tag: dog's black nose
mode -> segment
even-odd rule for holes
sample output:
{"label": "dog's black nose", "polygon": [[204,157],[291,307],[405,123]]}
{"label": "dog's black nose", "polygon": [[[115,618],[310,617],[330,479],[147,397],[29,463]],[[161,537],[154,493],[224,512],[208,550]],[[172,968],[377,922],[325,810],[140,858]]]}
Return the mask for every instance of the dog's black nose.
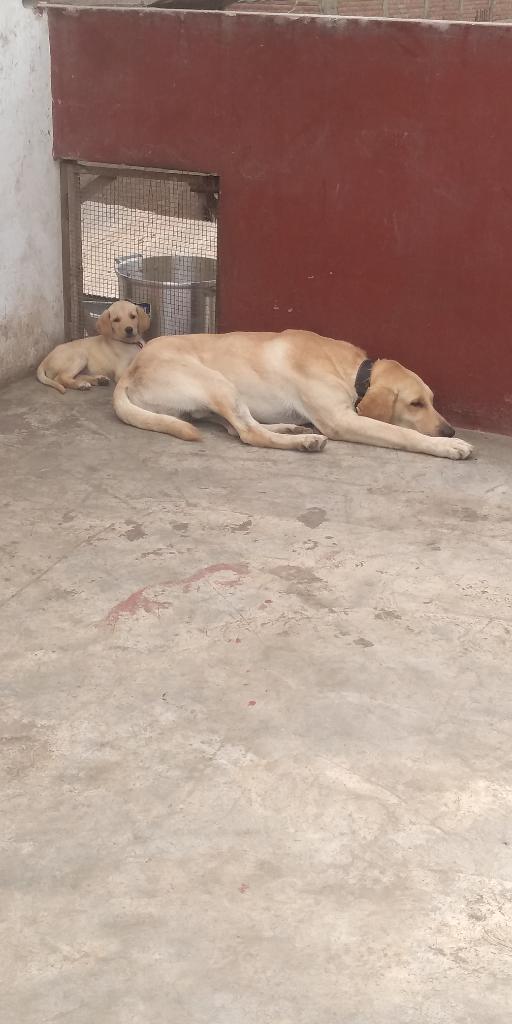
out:
{"label": "dog's black nose", "polygon": [[446,437],[453,437],[455,434],[455,430],[449,423],[444,423],[439,432],[439,436]]}
{"label": "dog's black nose", "polygon": [[133,331],[134,331],[133,327],[129,326],[125,328],[125,332],[128,337],[129,336],[133,335]]}

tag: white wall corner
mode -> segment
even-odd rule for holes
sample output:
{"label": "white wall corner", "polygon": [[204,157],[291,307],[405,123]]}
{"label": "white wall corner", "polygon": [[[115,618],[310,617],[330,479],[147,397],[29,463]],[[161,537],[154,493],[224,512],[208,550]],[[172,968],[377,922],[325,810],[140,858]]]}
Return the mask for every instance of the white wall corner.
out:
{"label": "white wall corner", "polygon": [[62,341],[63,319],[59,166],[52,158],[52,130],[49,44],[47,18],[24,6],[21,0],[0,0],[0,136],[2,140],[2,160],[0,164],[0,384],[24,374],[57,342]]}

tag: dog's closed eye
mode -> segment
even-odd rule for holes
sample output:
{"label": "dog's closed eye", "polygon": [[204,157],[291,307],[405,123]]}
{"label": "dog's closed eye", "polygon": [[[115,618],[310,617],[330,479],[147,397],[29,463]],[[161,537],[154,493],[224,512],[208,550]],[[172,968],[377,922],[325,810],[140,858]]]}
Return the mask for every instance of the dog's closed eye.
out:
{"label": "dog's closed eye", "polygon": [[420,399],[410,402],[411,406],[419,408],[423,408],[425,405],[424,401]]}
{"label": "dog's closed eye", "polygon": [[119,323],[120,321],[120,317],[115,317],[113,320],[114,323]]}
{"label": "dog's closed eye", "polygon": [[130,319],[136,319],[136,314],[132,313],[130,315]]}

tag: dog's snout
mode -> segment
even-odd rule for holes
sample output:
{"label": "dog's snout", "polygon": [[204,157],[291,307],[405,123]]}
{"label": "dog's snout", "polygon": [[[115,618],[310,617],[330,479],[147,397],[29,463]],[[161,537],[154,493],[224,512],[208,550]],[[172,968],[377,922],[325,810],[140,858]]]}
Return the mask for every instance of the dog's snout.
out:
{"label": "dog's snout", "polygon": [[451,438],[455,435],[455,429],[451,425],[446,422],[444,422],[441,426],[439,430],[439,436]]}
{"label": "dog's snout", "polygon": [[134,330],[132,326],[128,326],[125,328],[125,332],[127,336],[132,336],[134,332]]}

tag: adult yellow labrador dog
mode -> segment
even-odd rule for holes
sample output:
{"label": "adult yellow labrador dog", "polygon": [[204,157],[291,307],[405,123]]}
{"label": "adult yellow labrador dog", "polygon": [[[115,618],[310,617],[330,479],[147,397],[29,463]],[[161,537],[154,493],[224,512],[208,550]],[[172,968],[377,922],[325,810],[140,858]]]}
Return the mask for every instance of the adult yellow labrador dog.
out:
{"label": "adult yellow labrador dog", "polygon": [[111,379],[118,380],[144,343],[142,336],[150,327],[150,318],[142,308],[124,300],[118,300],[102,313],[97,322],[99,333],[96,337],[83,338],[56,346],[37,368],[37,377],[40,382],[64,393],[68,389],[87,390],[96,385],[108,385]]}
{"label": "adult yellow labrador dog", "polygon": [[[434,408],[432,390],[414,373],[392,360],[380,359],[372,363],[363,351],[351,344],[300,331],[289,330],[279,334],[238,332],[222,335],[194,335],[156,338],[143,349],[120,379],[114,393],[114,409],[121,420],[136,427],[166,433],[183,440],[196,441],[202,436],[189,419],[215,418],[247,444],[288,450],[319,451],[329,439],[367,444],[454,459],[467,459],[472,449],[466,441],[454,437],[455,431]],[[318,433],[304,432],[311,423]]]}

